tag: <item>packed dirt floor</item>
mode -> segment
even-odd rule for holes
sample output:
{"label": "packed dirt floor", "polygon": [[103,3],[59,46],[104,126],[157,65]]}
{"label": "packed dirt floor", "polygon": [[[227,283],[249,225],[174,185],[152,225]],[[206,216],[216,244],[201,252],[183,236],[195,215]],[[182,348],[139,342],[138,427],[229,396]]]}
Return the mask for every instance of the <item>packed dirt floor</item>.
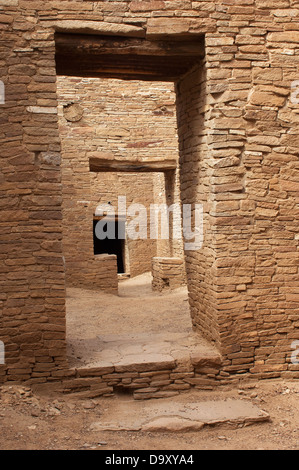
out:
{"label": "packed dirt floor", "polygon": [[67,289],[66,307],[67,313],[67,332],[69,363],[75,367],[90,365],[95,362],[99,348],[98,337],[107,337],[115,335],[147,334],[149,338],[158,333],[164,333],[166,338],[167,334],[182,333],[192,333],[192,327],[189,308],[187,288],[183,287],[175,290],[162,293],[153,292],[151,286],[151,273],[146,273],[131,279],[120,281],[118,296],[101,292],[89,291],[84,289],[72,288]]}
{"label": "packed dirt floor", "polygon": [[182,287],[175,290],[161,293],[153,292],[151,286],[152,279],[150,272],[137,277],[120,282],[118,295],[104,293],[75,288],[67,288],[67,338],[69,365],[76,368],[117,366],[124,363],[133,364],[140,361],[145,362],[161,362],[181,357],[187,358],[191,350],[203,351],[207,354],[217,353],[214,347],[201,336],[193,331],[189,309],[187,287]]}
{"label": "packed dirt floor", "polygon": [[[19,386],[3,386],[0,390],[0,450],[133,450],[137,451],[144,450],[268,450],[299,450],[299,431],[298,427],[299,417],[298,401],[299,397],[299,382],[287,382],[274,380],[250,385],[249,389],[237,389],[208,392],[187,392],[180,395],[178,399],[185,403],[208,400],[220,400],[232,398],[248,400],[270,414],[270,421],[249,426],[226,425],[214,427],[207,427],[195,432],[184,432],[98,431],[93,429],[93,424],[100,421],[103,414],[109,414],[113,420],[120,419],[116,405],[121,402],[130,410],[136,402],[130,397],[118,396],[88,400],[59,394],[51,387],[45,387],[39,391]],[[143,404],[146,409],[148,401]]]}
{"label": "packed dirt floor", "polygon": [[[103,451],[132,450],[182,450],[299,450],[299,405],[299,381],[288,382],[280,379],[264,381],[244,383],[211,391],[201,391],[195,390],[182,393],[174,399],[183,404],[232,399],[248,401],[270,415],[269,421],[248,426],[225,423],[219,426],[207,426],[195,432],[100,431],[92,425],[100,422],[103,417],[111,416],[111,421],[121,420],[120,411],[123,407],[132,414],[136,413],[136,403],[130,395],[119,395],[89,399],[78,396],[61,394],[55,384],[43,385],[31,388],[23,385],[5,385],[0,388],[0,450],[98,450]],[[113,334],[117,333],[140,332],[156,333],[165,330],[169,333],[174,332],[191,330],[186,289],[182,288],[175,291],[161,294],[151,292],[149,275],[145,275],[132,280],[121,282],[118,296],[75,289],[69,289],[67,294],[67,334],[70,362],[85,363],[94,346],[94,338],[99,334]],[[149,402],[143,401],[142,406],[145,412]],[[154,400],[172,403],[173,399]]]}

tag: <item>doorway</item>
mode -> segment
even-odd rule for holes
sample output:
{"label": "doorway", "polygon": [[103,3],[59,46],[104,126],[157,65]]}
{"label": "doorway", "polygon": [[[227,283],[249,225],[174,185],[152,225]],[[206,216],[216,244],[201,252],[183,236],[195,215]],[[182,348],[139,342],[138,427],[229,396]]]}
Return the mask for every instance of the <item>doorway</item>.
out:
{"label": "doorway", "polygon": [[105,239],[101,240],[97,237],[96,230],[97,225],[100,219],[94,216],[93,225],[93,230],[94,252],[95,255],[103,254],[116,255],[117,257],[117,270],[118,274],[123,274],[126,272],[125,267],[125,240],[118,237],[121,229],[123,234],[125,230],[118,227],[121,225],[125,225],[125,222],[118,220],[113,222],[114,226],[114,231],[115,237],[113,238],[107,236]]}
{"label": "doorway", "polygon": [[[143,39],[113,38],[77,35],[57,34],[56,39],[56,49],[57,73],[73,79],[73,84],[82,79],[86,84],[91,80],[101,79],[118,80],[124,101],[130,102],[130,98],[124,87],[126,80],[130,85],[148,83],[154,90],[156,84],[169,83],[176,92],[179,100],[179,114],[173,113],[176,106],[169,106],[167,101],[168,95],[164,94],[162,103],[156,103],[155,109],[146,115],[144,104],[147,91],[143,96],[139,88],[133,97],[138,100],[139,113],[144,115],[145,124],[138,138],[132,134],[133,127],[130,121],[119,121],[114,128],[107,126],[104,118],[95,133],[84,115],[84,103],[81,103],[81,109],[78,118],[80,126],[69,125],[75,135],[80,136],[80,150],[82,154],[82,165],[75,169],[84,182],[77,187],[89,190],[82,176],[86,171],[101,172],[152,172],[161,172],[165,175],[174,170],[172,158],[172,149],[168,149],[169,154],[166,159],[163,154],[167,149],[167,136],[170,130],[162,124],[155,129],[151,124],[151,118],[172,116],[178,123],[181,134],[180,138],[181,156],[180,169],[184,169],[180,182],[180,203],[195,203],[199,194],[195,185],[190,184],[190,167],[196,176],[199,164],[195,155],[194,145],[198,142],[191,142],[192,130],[188,126],[189,120],[200,129],[201,123],[201,114],[198,109],[204,109],[204,92],[200,88],[205,79],[201,74],[204,52],[203,37],[193,41],[171,43],[159,42],[151,42]],[[161,320],[165,328],[171,329],[176,323],[169,310],[172,301],[166,295],[161,303],[161,293],[151,294],[144,298],[139,295],[141,291],[146,292],[147,288],[136,290],[133,297],[127,301],[136,307],[125,311],[113,305],[113,311],[119,315],[112,323],[117,325],[117,331],[121,331],[120,319],[124,320],[126,326],[133,325],[126,316],[137,310],[141,312],[148,301],[149,310],[157,317],[157,311],[153,308],[154,299],[158,306],[164,305]],[[188,292],[185,286],[177,303],[179,319],[182,311],[187,311],[188,323],[185,333],[190,334],[197,321],[190,317]],[[98,247],[93,236],[93,253],[113,250],[118,259],[118,270],[125,269],[121,264],[123,248],[119,242],[112,247],[106,245]],[[189,286],[194,287],[195,257],[204,261],[204,255],[191,253],[186,259],[190,268],[187,272]],[[95,143],[94,136],[116,145],[118,151],[106,151]],[[98,114],[107,109],[107,100],[94,101],[94,95],[89,94],[89,98],[96,104]],[[114,50],[113,66],[102,51],[109,49],[109,43]],[[106,314],[104,298],[101,294],[101,313]],[[134,319],[134,334],[145,334],[144,330],[139,332]],[[110,108],[111,112],[116,114],[118,110],[114,102]],[[79,306],[79,298],[73,295],[74,305]],[[93,203],[91,195],[89,195],[89,214]],[[168,187],[173,187],[174,178],[169,178]],[[87,298],[95,300],[94,294],[90,293]],[[122,53],[117,57],[118,45]],[[151,133],[149,137],[144,135],[146,130]],[[91,43],[93,54],[89,55]],[[129,117],[128,113],[124,112],[125,119]],[[205,276],[202,269],[199,276]],[[143,286],[143,280],[136,279]],[[201,282],[201,289],[207,287]],[[181,334],[184,328],[178,326]],[[198,267],[206,264],[198,262]],[[104,351],[100,358],[105,359]],[[129,161],[124,155],[130,155]],[[81,45],[76,47],[76,40]],[[69,141],[73,140],[70,133]],[[113,335],[108,335],[111,341]],[[98,339],[94,344],[98,345]]]}

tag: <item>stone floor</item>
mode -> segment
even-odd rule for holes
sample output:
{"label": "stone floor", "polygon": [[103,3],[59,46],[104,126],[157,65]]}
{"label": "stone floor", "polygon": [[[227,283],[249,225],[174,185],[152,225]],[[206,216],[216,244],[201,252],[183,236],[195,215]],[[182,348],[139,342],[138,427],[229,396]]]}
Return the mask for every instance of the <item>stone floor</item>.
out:
{"label": "stone floor", "polygon": [[217,355],[217,351],[198,335],[191,331],[188,333],[175,333],[171,332],[155,333],[148,333],[113,335],[106,335],[98,336],[89,342],[89,349],[90,355],[87,364],[83,365],[91,368],[98,367],[108,367],[113,366],[117,368],[127,365],[137,364],[164,363],[169,363],[173,362],[185,364],[186,371],[191,363],[193,357],[198,356],[206,357],[210,356]]}
{"label": "stone floor", "polygon": [[100,420],[93,423],[90,427],[90,431],[133,431],[156,432],[166,432],[197,431],[206,426],[213,426],[228,425],[237,427],[270,420],[269,414],[249,401],[233,399],[223,400],[198,401],[194,402],[184,403],[176,399],[168,400],[159,400],[152,402],[147,402],[146,407],[140,402],[131,402],[128,407],[128,402],[124,401],[119,401],[114,404],[114,412],[118,419],[111,419],[111,412],[104,413]]}
{"label": "stone floor", "polygon": [[193,331],[190,317],[187,288],[181,288],[161,293],[152,292],[151,285],[152,276],[148,273],[136,278],[120,282],[118,296],[99,292],[73,288],[67,290],[67,330],[68,350],[70,367],[77,368],[89,368],[114,366],[118,368],[125,366],[158,363],[173,363],[180,364],[187,371],[193,356],[208,357],[217,355],[216,349],[202,337]]}

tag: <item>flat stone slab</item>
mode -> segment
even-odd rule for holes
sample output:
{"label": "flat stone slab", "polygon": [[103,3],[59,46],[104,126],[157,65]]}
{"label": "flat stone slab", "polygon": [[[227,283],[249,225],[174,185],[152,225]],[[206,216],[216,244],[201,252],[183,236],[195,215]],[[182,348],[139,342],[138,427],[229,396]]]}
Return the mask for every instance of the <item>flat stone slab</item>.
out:
{"label": "flat stone slab", "polygon": [[[221,359],[219,354],[214,347],[210,345],[195,333],[191,331],[190,332],[176,333],[169,332],[157,333],[137,333],[117,335],[100,335],[85,341],[89,348],[89,354],[88,361],[82,363],[81,368],[86,368],[115,367],[116,372],[136,371],[137,372],[152,370],[174,369],[178,363],[186,362],[186,370],[204,365],[220,367]],[[80,351],[83,357],[87,355],[84,350]],[[79,350],[81,343],[78,343],[77,349]],[[80,370],[80,366],[76,368]]]}
{"label": "flat stone slab", "polygon": [[110,23],[101,21],[95,21],[61,20],[53,22],[47,22],[48,25],[53,26],[57,32],[66,32],[82,34],[114,35],[134,37],[139,37],[143,38],[145,35],[145,31],[143,28],[131,25],[123,24]]}
{"label": "flat stone slab", "polygon": [[145,406],[137,402],[131,403],[129,407],[124,403],[116,404],[118,410],[114,409],[114,413],[119,418],[116,420],[112,417],[104,414],[102,420],[91,425],[90,431],[133,431],[156,432],[176,432],[197,431],[206,426],[225,425],[248,425],[270,420],[269,414],[260,409],[249,401],[234,399],[227,400],[207,401],[202,402],[185,404],[178,402],[161,402],[149,403]]}

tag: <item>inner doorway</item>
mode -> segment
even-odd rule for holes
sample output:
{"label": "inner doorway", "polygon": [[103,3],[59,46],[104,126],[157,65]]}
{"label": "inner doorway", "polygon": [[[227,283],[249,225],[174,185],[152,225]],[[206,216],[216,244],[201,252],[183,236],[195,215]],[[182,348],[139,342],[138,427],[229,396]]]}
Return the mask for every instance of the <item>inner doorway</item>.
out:
{"label": "inner doorway", "polygon": [[118,226],[122,225],[125,226],[125,222],[121,220],[117,220],[112,222],[114,225],[114,238],[109,238],[108,235],[105,239],[101,240],[98,237],[96,228],[98,223],[101,218],[94,216],[93,225],[93,230],[94,252],[95,255],[104,254],[117,255],[117,270],[118,274],[123,274],[126,272],[125,267],[125,241],[123,238],[119,238],[119,233],[124,233],[125,229]]}
{"label": "inner doorway", "polygon": [[[119,297],[112,302],[112,310],[117,316],[112,315],[108,305],[112,299],[110,294],[83,290],[69,290],[68,310],[75,312],[79,305],[81,310],[89,310],[97,320],[98,334],[90,339],[90,325],[82,325],[82,317],[76,317],[81,319],[81,324],[73,325],[82,335],[83,327],[89,327],[85,337],[78,338],[73,343],[77,357],[72,356],[75,366],[82,365],[91,367],[98,360],[105,366],[105,357],[109,364],[112,357],[106,355],[105,348],[100,350],[100,355],[93,358],[81,355],[79,345],[94,345],[97,352],[99,345],[109,343],[109,347],[121,332],[125,332],[132,346],[128,355],[134,360],[140,356],[140,352],[132,344],[132,339],[136,342],[136,335],[147,335],[147,339],[143,349],[149,352],[159,351],[163,357],[169,357],[169,351],[165,345],[168,341],[162,341],[161,351],[157,346],[157,342],[149,346],[148,334],[155,336],[161,334],[161,324],[157,320],[157,315],[170,335],[174,335],[173,328],[178,328],[177,334],[192,337],[193,346],[199,343],[198,337],[191,336],[192,329],[186,285],[172,297],[173,293],[153,293],[148,290],[148,278],[139,278],[133,279],[137,284],[123,285],[127,290],[122,289]],[[104,78],[135,81],[139,80],[152,83],[165,81],[172,84],[196,65],[200,63],[204,55],[203,40],[189,41],[172,44],[125,38],[114,38],[58,34],[56,38],[57,55],[56,53],[57,73],[61,76],[73,77],[73,84],[82,79],[87,81],[91,79]],[[104,121],[95,134],[111,142],[120,141],[122,145],[118,147],[120,154],[116,156],[110,152],[99,152],[94,140],[91,127],[84,117],[84,103],[80,103],[75,121],[70,118],[73,135],[81,135],[82,163],[76,170],[84,183],[78,186],[78,191],[88,187],[82,176],[86,170],[86,166],[97,165],[97,171],[105,171],[107,163],[113,171],[125,170],[141,172],[146,168],[161,170],[161,160],[165,164],[165,160],[161,154],[165,149],[165,143],[168,129],[148,127],[151,133],[151,138],[145,140],[144,133],[136,139],[132,139],[131,126],[122,125],[112,130],[106,127]],[[143,330],[148,324],[145,320],[137,325],[138,312],[152,312],[153,318],[152,329]],[[152,110],[154,116],[167,116],[171,111],[167,103]],[[114,327],[113,332],[103,336],[103,324],[111,320]],[[156,149],[156,155],[150,158],[139,155],[154,147],[157,143],[162,145]],[[84,301],[92,302],[96,301],[97,310],[89,309]],[[139,112],[143,112],[143,96],[139,93]],[[162,171],[173,171],[173,166],[167,161]],[[123,152],[131,151],[131,160],[127,162]],[[180,322],[181,318],[188,318],[184,329]],[[98,104],[100,113],[106,105],[103,101]],[[113,61],[107,59],[107,55],[112,58],[110,46],[114,49]],[[114,364],[122,360],[116,355]],[[129,99],[125,90],[122,98]],[[82,123],[77,128],[73,121]],[[126,308],[124,308],[123,298],[126,298]],[[113,251],[121,252],[120,246]],[[122,300],[121,307],[117,304],[118,300]],[[169,315],[174,313],[176,309],[177,317]],[[131,140],[124,146],[125,139]],[[86,145],[91,136],[90,146]],[[70,208],[70,215],[73,210],[74,204]],[[117,50],[123,53],[117,56]],[[84,194],[80,194],[80,198],[84,199]],[[105,252],[110,249],[106,245]],[[87,159],[88,153],[93,154]],[[186,339],[181,338],[185,345]],[[75,319],[75,314],[69,324]],[[183,311],[188,315],[182,316]],[[110,130],[109,135],[104,134]],[[86,207],[88,210],[88,197]]]}

